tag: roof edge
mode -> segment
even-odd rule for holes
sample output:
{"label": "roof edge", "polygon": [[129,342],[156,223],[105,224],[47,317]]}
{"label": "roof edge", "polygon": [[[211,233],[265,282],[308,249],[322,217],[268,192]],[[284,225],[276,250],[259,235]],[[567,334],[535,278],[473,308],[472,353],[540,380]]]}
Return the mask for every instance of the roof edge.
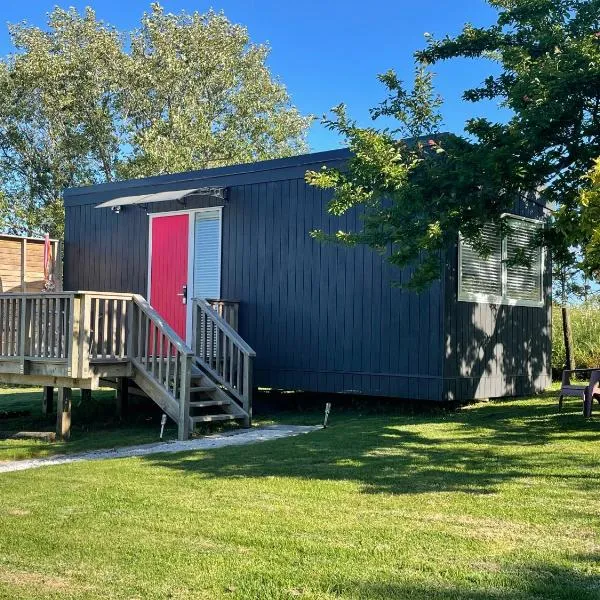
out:
{"label": "roof edge", "polygon": [[248,163],[243,163],[221,167],[139,178],[79,187],[73,187],[65,189],[63,195],[66,205],[70,204],[69,199],[102,192],[116,192],[132,188],[149,186],[181,184],[190,181],[198,181],[209,179],[269,171],[313,165],[319,163],[327,163],[346,160],[351,156],[350,150],[346,148],[299,155],[288,157]]}

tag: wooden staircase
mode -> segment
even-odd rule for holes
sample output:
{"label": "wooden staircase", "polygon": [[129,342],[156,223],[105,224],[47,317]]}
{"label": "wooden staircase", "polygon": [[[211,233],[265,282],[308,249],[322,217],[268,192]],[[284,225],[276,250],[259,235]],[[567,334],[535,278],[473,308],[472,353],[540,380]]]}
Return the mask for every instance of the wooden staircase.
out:
{"label": "wooden staircase", "polygon": [[192,374],[190,392],[189,415],[190,431],[194,431],[196,424],[241,420],[244,425],[249,426],[250,416],[222,389],[205,374],[195,367]]}
{"label": "wooden staircase", "polygon": [[111,381],[117,387],[128,381],[157,404],[178,426],[178,439],[186,439],[198,424],[239,420],[245,427],[251,424],[253,351],[219,312],[204,300],[193,300],[193,339],[191,348],[186,345],[143,297],[133,294],[114,294],[90,292],[67,292],[59,294],[0,294],[0,382],[49,386],[67,389],[73,388],[94,389]]}

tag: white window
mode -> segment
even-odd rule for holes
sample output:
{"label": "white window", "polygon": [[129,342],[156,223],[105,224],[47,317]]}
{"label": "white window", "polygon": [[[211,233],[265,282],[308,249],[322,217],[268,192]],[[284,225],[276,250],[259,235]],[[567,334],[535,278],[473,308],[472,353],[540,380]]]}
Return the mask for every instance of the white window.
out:
{"label": "white window", "polygon": [[221,245],[221,209],[205,210],[196,213],[194,223],[194,250],[193,273],[193,298],[216,299],[220,298]]}
{"label": "white window", "polygon": [[[488,225],[484,227],[483,236],[491,251],[488,256],[482,257],[465,241],[461,239],[459,243],[459,280],[458,299],[462,301],[498,303],[537,306],[543,305],[543,252],[542,248],[531,248],[530,244],[537,230],[542,224],[538,221],[512,216],[507,217],[511,231],[502,239],[494,226]],[[524,255],[529,260],[529,265],[510,265],[511,260]]]}

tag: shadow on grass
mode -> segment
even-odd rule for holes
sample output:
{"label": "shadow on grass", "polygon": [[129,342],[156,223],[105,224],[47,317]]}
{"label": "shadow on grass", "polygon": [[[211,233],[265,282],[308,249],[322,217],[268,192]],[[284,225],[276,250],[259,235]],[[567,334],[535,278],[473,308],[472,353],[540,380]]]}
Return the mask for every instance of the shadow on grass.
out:
{"label": "shadow on grass", "polygon": [[[12,434],[21,431],[54,431],[56,424],[56,413],[43,415],[41,411],[41,389],[31,388],[0,388],[0,409],[8,414],[8,418],[0,418],[0,460],[12,460],[67,452],[71,453],[94,449],[145,443],[158,440],[160,428],[161,411],[153,402],[134,397],[130,398],[129,411],[123,419],[116,415],[115,392],[111,390],[94,390],[91,402],[82,402],[79,390],[73,390],[73,401],[71,438],[69,442],[50,442],[22,439],[17,440],[9,439]],[[168,423],[165,439],[174,439],[176,435],[176,428],[174,424]],[[23,412],[28,413],[13,417],[12,412]],[[53,407],[56,408],[56,393]]]}
{"label": "shadow on grass", "polygon": [[[495,493],[502,483],[541,472],[545,477],[570,478],[570,485],[583,489],[600,489],[600,477],[594,457],[570,451],[568,441],[600,443],[600,423],[598,419],[586,420],[578,413],[558,414],[553,394],[546,394],[541,402],[495,402],[450,413],[423,416],[373,415],[360,416],[350,413],[334,417],[331,428],[308,435],[255,446],[251,449],[230,448],[200,453],[154,456],[146,459],[154,464],[207,477],[290,477],[358,482],[366,493],[410,494],[414,493],[460,491],[482,494]],[[560,452],[546,452],[545,447],[550,441],[560,443],[567,442]]]}
{"label": "shadow on grass", "polygon": [[[462,584],[450,585],[443,581],[439,581],[439,587],[432,585],[431,581],[421,586],[413,582],[375,582],[353,581],[340,583],[332,582],[329,590],[340,596],[350,595],[354,597],[386,600],[394,598],[410,598],[414,600],[473,600],[542,598],[549,600],[597,600],[599,596],[600,577],[597,573],[591,572],[592,561],[582,556],[575,567],[541,562],[494,565],[494,571],[475,574]],[[498,586],[498,576],[502,578]]]}

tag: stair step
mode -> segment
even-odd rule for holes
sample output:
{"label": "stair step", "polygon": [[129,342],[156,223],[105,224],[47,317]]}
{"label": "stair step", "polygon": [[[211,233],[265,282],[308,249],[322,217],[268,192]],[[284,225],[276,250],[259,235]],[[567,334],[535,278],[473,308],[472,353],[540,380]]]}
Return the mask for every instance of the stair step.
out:
{"label": "stair step", "polygon": [[208,400],[206,401],[191,401],[189,405],[191,409],[192,408],[203,408],[215,406],[227,406],[231,404],[231,401],[225,400]]}
{"label": "stair step", "polygon": [[212,415],[194,416],[190,417],[190,421],[192,424],[208,422],[225,421],[229,421],[234,420],[239,417],[235,415],[227,414],[218,414],[216,415]]}
{"label": "stair step", "polygon": [[216,390],[216,386],[212,385],[202,385],[204,386],[200,386],[190,387],[190,393],[209,392],[214,391]]}

